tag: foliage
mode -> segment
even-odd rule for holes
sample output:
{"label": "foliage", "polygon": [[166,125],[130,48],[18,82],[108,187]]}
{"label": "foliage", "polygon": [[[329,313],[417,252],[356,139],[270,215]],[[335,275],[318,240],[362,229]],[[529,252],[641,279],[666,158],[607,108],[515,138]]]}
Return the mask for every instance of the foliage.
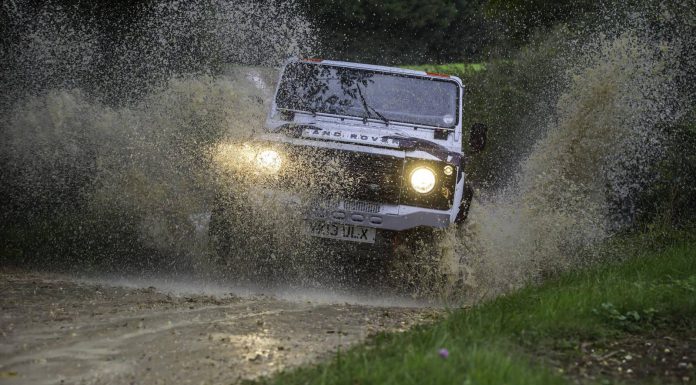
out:
{"label": "foliage", "polygon": [[[265,384],[374,384],[448,383],[497,384],[504,383],[527,384],[560,384],[569,382],[523,354],[523,346],[533,346],[536,351],[544,351],[564,341],[598,340],[639,332],[658,326],[679,325],[687,330],[696,326],[696,296],[692,295],[696,274],[696,244],[683,241],[661,252],[651,251],[649,247],[634,255],[625,250],[627,262],[600,266],[591,270],[568,273],[539,287],[530,287],[506,297],[502,297],[469,310],[454,310],[444,321],[399,334],[379,334],[369,344],[348,350],[327,363],[283,373],[260,381]],[[438,352],[443,348],[448,349],[448,357],[444,360]],[[636,238],[626,240],[637,246]],[[642,379],[649,383],[654,379]]]}
{"label": "foliage", "polygon": [[405,68],[429,72],[441,73],[451,75],[461,76],[467,77],[472,74],[478,72],[485,71],[487,67],[487,63],[449,63],[438,65],[431,64],[402,66]]}
{"label": "foliage", "polygon": [[527,152],[540,135],[550,111],[542,110],[550,106],[547,100],[555,98],[558,77],[557,62],[564,52],[563,42],[569,33],[561,29],[522,49],[509,59],[492,60],[485,63],[460,63],[437,65],[424,65],[407,67],[432,72],[444,73],[457,76],[461,78],[465,86],[463,125],[465,132],[475,123],[484,123],[488,125],[488,146],[486,152],[471,159],[469,173],[478,184],[494,187],[499,186],[506,182],[515,171],[514,167]]}
{"label": "foliage", "polygon": [[[520,50],[508,60],[493,60],[479,67],[470,64],[420,65],[413,68],[456,75],[463,79],[466,88],[464,122],[465,130],[477,121],[489,125],[489,147],[481,156],[473,157],[468,171],[476,183],[483,186],[498,187],[508,181],[515,171],[515,166],[525,155],[538,139],[549,122],[545,120],[554,115],[555,100],[564,75],[559,69],[572,65],[573,56],[566,44],[575,35],[566,29],[560,28]],[[693,150],[696,146],[696,110],[677,121],[652,128],[658,137],[660,131],[666,132],[668,140],[661,146],[666,150],[665,155],[649,174],[658,176],[638,193],[636,197],[636,224],[660,223],[668,228],[673,225],[686,226],[696,220],[696,158]],[[685,44],[681,58],[683,69],[675,72],[684,78],[678,83],[683,89],[674,91],[685,96],[673,102],[688,106],[696,95],[693,84],[695,66],[689,64],[696,49]]]}
{"label": "foliage", "polygon": [[594,313],[603,318],[609,323],[613,323],[617,328],[629,331],[634,331],[638,330],[646,323],[651,323],[655,317],[657,310],[651,307],[643,310],[636,310],[620,311],[610,302],[601,303],[601,307],[593,309],[593,313]]}
{"label": "foliage", "polygon": [[481,9],[482,0],[386,0],[340,1],[304,0],[305,8],[318,29],[319,39],[322,43],[322,56],[350,60],[392,64],[402,62],[441,62],[479,55],[488,40],[488,33]]}
{"label": "foliage", "polygon": [[575,20],[582,20],[584,14],[597,10],[599,3],[591,0],[564,0],[551,2],[543,0],[491,0],[486,3],[484,11],[490,19],[498,21],[504,28],[506,36],[502,37],[526,42],[538,29],[549,29],[559,24]]}
{"label": "foliage", "polygon": [[[385,64],[424,63],[442,63],[454,61],[486,60],[497,55],[507,56],[532,41],[537,34],[551,31],[561,25],[570,26],[574,29],[590,29],[598,23],[618,23],[635,13],[647,10],[648,23],[659,25],[671,22],[660,19],[671,13],[678,16],[689,13],[689,0],[662,2],[655,0],[610,0],[599,2],[588,0],[573,1],[513,0],[372,0],[350,1],[328,0],[295,0],[292,4],[297,4],[312,22],[321,45],[318,54],[325,57]],[[54,0],[49,3],[73,10],[103,32],[103,44],[116,46],[140,20],[148,14],[145,10],[161,2],[155,1],[118,0],[107,2],[88,2],[76,0]],[[11,8],[0,9],[0,36],[10,36],[13,32],[12,19],[5,11]],[[189,50],[199,49],[199,37],[191,36],[195,44],[183,47]],[[41,8],[45,2],[28,2],[32,7]],[[175,54],[180,59],[185,55]]]}
{"label": "foliage", "polygon": [[665,226],[685,226],[696,220],[696,155],[694,151],[696,144],[696,111],[691,116],[687,116],[684,121],[669,128],[669,139],[667,154],[657,166],[658,179],[642,197],[640,223],[659,223]]}

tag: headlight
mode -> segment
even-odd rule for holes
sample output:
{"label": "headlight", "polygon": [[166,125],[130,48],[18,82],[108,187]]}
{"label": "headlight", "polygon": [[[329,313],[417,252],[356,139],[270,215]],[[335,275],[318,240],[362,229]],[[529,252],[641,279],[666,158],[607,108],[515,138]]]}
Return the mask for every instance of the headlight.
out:
{"label": "headlight", "polygon": [[424,194],[429,193],[435,187],[436,179],[435,173],[431,169],[424,167],[417,167],[411,172],[410,177],[410,182],[413,189],[419,193]]}
{"label": "headlight", "polygon": [[273,150],[263,150],[257,154],[256,159],[257,164],[261,170],[267,173],[277,173],[280,169],[282,164],[282,160],[280,154]]}

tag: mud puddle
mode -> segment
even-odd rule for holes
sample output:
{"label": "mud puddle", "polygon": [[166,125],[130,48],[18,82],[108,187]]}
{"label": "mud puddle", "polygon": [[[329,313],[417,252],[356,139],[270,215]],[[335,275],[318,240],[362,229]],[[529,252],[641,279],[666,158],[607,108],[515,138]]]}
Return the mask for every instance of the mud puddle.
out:
{"label": "mud puddle", "polygon": [[342,350],[379,331],[400,331],[437,318],[442,311],[426,308],[380,306],[344,303],[298,297],[293,300],[273,295],[195,294],[195,287],[189,288],[190,294],[151,287],[138,287],[80,281],[60,276],[16,271],[0,272],[0,382],[11,384],[50,384],[73,383],[95,384],[168,383],[233,383],[239,380],[271,374],[276,371],[328,358],[338,349]]}

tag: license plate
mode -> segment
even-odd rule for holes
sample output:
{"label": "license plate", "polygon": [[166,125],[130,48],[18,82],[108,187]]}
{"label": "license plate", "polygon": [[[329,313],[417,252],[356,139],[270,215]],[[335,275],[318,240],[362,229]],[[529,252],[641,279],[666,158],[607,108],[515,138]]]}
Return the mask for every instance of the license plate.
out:
{"label": "license plate", "polygon": [[337,239],[342,240],[356,242],[371,243],[375,243],[376,232],[375,228],[364,227],[345,224],[316,221],[309,221],[307,224],[307,231],[310,235],[323,238]]}

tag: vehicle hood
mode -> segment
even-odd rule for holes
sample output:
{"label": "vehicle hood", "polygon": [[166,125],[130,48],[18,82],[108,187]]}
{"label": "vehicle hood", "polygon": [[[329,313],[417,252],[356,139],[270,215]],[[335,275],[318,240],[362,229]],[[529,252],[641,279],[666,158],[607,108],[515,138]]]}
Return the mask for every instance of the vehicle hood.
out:
{"label": "vehicle hood", "polygon": [[354,144],[358,145],[392,149],[408,152],[422,151],[444,162],[450,163],[458,166],[461,162],[462,156],[461,152],[453,151],[435,141],[424,139],[421,135],[417,136],[408,135],[400,130],[394,130],[387,128],[374,128],[366,125],[354,126],[353,125],[314,122],[310,123],[286,123],[276,128],[273,132],[282,134],[291,138]]}

